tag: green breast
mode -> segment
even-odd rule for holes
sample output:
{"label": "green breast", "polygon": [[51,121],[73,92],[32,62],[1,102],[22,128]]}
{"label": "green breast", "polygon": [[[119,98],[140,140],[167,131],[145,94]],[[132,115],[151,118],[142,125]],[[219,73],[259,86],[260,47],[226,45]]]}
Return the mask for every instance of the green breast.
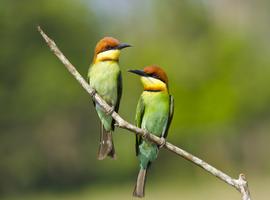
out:
{"label": "green breast", "polygon": [[120,69],[118,63],[113,61],[106,61],[104,62],[100,62],[91,66],[89,70],[88,76],[90,85],[91,85],[106,102],[112,105],[115,105],[117,101],[117,87],[118,81],[117,83],[119,72],[120,74]]}
{"label": "green breast", "polygon": [[143,117],[141,127],[158,136],[161,136],[163,130],[166,125],[168,116],[169,114],[169,94],[166,92],[154,92],[144,91],[142,95],[143,100],[145,108]]}

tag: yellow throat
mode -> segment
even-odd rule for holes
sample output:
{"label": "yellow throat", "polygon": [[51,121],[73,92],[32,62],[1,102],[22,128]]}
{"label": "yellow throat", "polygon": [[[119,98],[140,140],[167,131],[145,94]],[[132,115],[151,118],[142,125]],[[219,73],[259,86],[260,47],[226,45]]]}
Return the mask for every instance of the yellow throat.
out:
{"label": "yellow throat", "polygon": [[120,54],[120,50],[116,49],[112,49],[112,50],[105,51],[97,54],[95,61],[95,63],[103,61],[118,61],[119,59]]}
{"label": "yellow throat", "polygon": [[144,89],[144,90],[155,91],[167,91],[167,85],[165,83],[158,79],[150,77],[141,77],[141,81],[143,85]]}

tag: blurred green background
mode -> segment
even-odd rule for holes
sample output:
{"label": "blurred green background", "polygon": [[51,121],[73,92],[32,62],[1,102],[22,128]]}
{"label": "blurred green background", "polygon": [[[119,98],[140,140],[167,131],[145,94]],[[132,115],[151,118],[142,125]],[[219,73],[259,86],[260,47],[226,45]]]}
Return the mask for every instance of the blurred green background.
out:
{"label": "blurred green background", "polygon": [[[175,115],[172,123],[168,140],[207,161],[235,178],[242,172],[247,175],[251,192],[254,199],[268,199],[270,181],[269,136],[270,126],[270,50],[269,1],[234,0],[186,0],[182,1],[172,0],[165,1],[123,0],[39,0],[2,0],[0,4],[0,138],[0,198],[5,200],[30,199],[58,200],[111,199],[132,199],[132,193],[138,170],[138,164],[134,150],[134,136],[126,131],[117,129],[114,135],[118,158],[116,161],[106,160],[101,162],[96,159],[99,135],[99,122],[90,98],[54,55],[50,51],[35,28],[39,24],[49,36],[53,38],[66,56],[85,77],[91,60],[96,42],[104,36],[112,36],[135,46],[122,52],[121,61],[124,89],[119,113],[130,122],[134,121],[135,107],[142,89],[139,78],[126,72],[131,68],[142,68],[146,65],[157,64],[163,67],[169,76],[170,90],[175,99]],[[241,199],[236,190],[218,180],[196,166],[162,149],[157,161],[153,165],[149,173],[146,189],[146,199]]]}

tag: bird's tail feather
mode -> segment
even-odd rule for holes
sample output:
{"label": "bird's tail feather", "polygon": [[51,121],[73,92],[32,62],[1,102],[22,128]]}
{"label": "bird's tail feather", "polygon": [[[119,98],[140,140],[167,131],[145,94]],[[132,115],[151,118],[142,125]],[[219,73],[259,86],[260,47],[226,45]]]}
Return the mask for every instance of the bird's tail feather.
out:
{"label": "bird's tail feather", "polygon": [[114,159],[116,159],[116,156],[113,142],[112,131],[106,131],[103,125],[101,124],[100,141],[98,153],[98,160],[102,160],[106,158],[108,156]]}
{"label": "bird's tail feather", "polygon": [[143,169],[141,168],[138,175],[136,184],[134,189],[133,196],[136,197],[140,197],[140,198],[144,197],[145,189],[146,175],[147,169]]}

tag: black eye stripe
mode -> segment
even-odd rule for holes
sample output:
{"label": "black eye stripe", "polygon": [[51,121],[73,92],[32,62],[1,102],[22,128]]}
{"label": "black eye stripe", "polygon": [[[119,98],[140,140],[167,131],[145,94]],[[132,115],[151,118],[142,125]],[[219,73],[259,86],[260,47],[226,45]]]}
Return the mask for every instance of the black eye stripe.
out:
{"label": "black eye stripe", "polygon": [[109,50],[113,48],[112,46],[107,46],[106,49]]}
{"label": "black eye stripe", "polygon": [[160,79],[158,75],[154,74],[151,76],[158,79]]}
{"label": "black eye stripe", "polygon": [[154,73],[151,73],[147,75],[150,75],[148,76],[159,79],[159,76]]}
{"label": "black eye stripe", "polygon": [[147,75],[150,77],[155,78],[165,83],[158,75],[154,73],[151,73]]}
{"label": "black eye stripe", "polygon": [[103,52],[114,49],[116,47],[113,47],[109,45],[107,46],[105,46],[99,53]]}

